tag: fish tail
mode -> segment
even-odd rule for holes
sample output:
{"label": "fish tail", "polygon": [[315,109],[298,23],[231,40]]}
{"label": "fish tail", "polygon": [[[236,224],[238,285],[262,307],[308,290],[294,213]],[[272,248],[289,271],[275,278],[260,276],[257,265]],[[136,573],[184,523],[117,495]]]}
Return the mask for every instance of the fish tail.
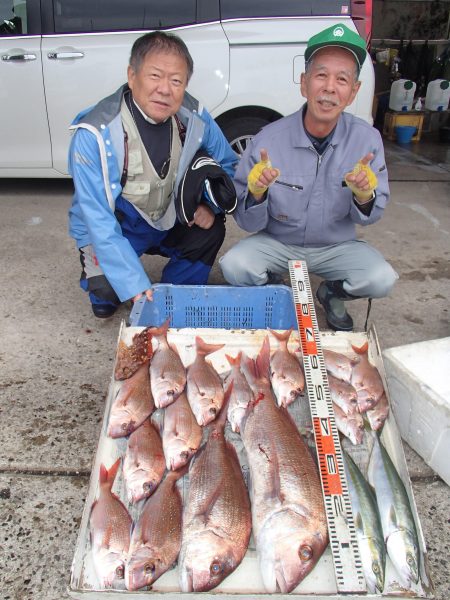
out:
{"label": "fish tail", "polygon": [[290,328],[290,329],[283,332],[280,332],[270,329],[269,330],[273,336],[277,339],[281,346],[282,345],[288,346],[287,345],[290,337],[293,330],[293,328]]}
{"label": "fish tail", "polygon": [[256,374],[255,361],[251,358],[244,352],[242,354],[242,362],[246,369],[253,378],[256,378]]}
{"label": "fish tail", "polygon": [[268,378],[269,374],[270,358],[270,345],[269,338],[267,335],[264,339],[261,349],[256,359],[256,373],[258,377],[263,378]]}
{"label": "fish tail", "polygon": [[225,354],[226,357],[230,365],[230,366],[234,367],[233,366],[239,367],[241,363],[242,355],[242,351],[240,351],[234,358],[227,354]]}
{"label": "fish tail", "polygon": [[180,468],[176,470],[170,470],[166,472],[166,475],[164,481],[168,480],[167,481],[172,483],[173,485],[187,473],[189,469],[189,462],[188,462]]}
{"label": "fish tail", "polygon": [[225,391],[223,404],[219,415],[216,419],[217,424],[221,427],[225,428],[226,423],[227,419],[228,408],[233,388],[234,384],[234,381],[231,381],[227,387]]}
{"label": "fish tail", "polygon": [[354,351],[358,354],[366,354],[368,351],[368,341],[367,341],[360,347],[358,347],[352,344],[353,345],[351,345]]}
{"label": "fish tail", "polygon": [[225,344],[209,344],[198,336],[195,338],[197,354],[204,356],[206,356],[224,347]]}
{"label": "fish tail", "polygon": [[106,485],[110,489],[112,489],[113,484],[119,468],[121,461],[120,456],[113,465],[108,469],[107,469],[103,463],[100,466],[99,479],[100,485]]}
{"label": "fish tail", "polygon": [[152,327],[150,330],[151,334],[155,337],[157,337],[166,336],[169,328],[170,321],[170,317],[168,317],[164,323],[158,327]]}

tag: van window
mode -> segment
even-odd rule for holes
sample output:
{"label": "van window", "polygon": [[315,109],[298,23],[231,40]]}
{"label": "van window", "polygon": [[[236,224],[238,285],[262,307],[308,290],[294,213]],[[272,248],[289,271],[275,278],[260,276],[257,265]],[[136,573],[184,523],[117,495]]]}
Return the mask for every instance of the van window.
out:
{"label": "van window", "polygon": [[221,19],[264,17],[308,16],[333,15],[350,15],[350,0],[279,0],[275,2],[272,0],[221,0]]}
{"label": "van window", "polygon": [[125,3],[121,0],[56,0],[54,4],[55,33],[80,33],[113,31],[160,29],[183,25],[196,23],[196,0],[184,0],[180,2],[169,2],[165,0],[129,0]]}
{"label": "van window", "polygon": [[24,35],[28,33],[27,21],[26,4],[25,0],[0,0],[0,36]]}

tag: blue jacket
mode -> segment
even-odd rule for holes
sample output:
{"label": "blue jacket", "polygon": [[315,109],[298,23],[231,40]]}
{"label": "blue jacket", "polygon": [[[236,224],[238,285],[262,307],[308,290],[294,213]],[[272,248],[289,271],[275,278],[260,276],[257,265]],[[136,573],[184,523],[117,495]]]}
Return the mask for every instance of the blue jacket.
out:
{"label": "blue jacket", "polygon": [[[76,240],[78,249],[92,243],[100,267],[122,302],[152,287],[138,256],[122,233],[120,225],[114,214],[116,202],[121,193],[121,179],[124,162],[124,134],[120,111],[125,85],[110,96],[102,100],[94,107],[81,112],[74,120],[71,126],[74,132],[69,151],[69,171],[74,181],[75,191],[69,215],[69,233]],[[185,92],[183,104],[177,115],[187,130],[179,164],[172,202],[180,180],[198,149],[203,149],[218,162],[229,175],[233,176],[237,158],[221,131],[211,116],[196,99]],[[121,203],[128,202],[121,196]]]}
{"label": "blue jacket", "polygon": [[[234,216],[239,226],[249,232],[264,231],[283,243],[309,247],[325,246],[356,239],[355,224],[368,225],[380,219],[389,197],[388,177],[382,141],[379,132],[364,121],[348,113],[342,113],[339,119],[331,141],[322,156],[318,155],[304,129],[301,110],[266,126],[252,139],[239,163],[234,180],[238,200],[237,209]],[[375,201],[370,213],[367,217],[354,204],[352,192],[343,183],[345,174],[351,171],[357,162],[369,152],[373,152],[375,156],[370,165],[378,179]],[[273,166],[281,170],[278,180],[269,187],[265,200],[259,203],[245,202],[248,194],[247,177],[254,164],[260,161],[260,149],[266,149]]]}

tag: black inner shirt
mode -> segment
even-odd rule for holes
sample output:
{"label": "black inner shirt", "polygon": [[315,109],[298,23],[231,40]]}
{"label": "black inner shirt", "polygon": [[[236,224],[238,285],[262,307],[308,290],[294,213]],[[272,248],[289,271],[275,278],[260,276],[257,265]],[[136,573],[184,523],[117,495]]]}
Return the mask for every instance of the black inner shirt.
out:
{"label": "black inner shirt", "polygon": [[142,141],[150,160],[159,176],[163,179],[168,173],[171,148],[171,141],[172,119],[168,118],[165,122],[153,124],[145,120],[132,98],[131,90],[125,93],[125,101],[135,123]]}

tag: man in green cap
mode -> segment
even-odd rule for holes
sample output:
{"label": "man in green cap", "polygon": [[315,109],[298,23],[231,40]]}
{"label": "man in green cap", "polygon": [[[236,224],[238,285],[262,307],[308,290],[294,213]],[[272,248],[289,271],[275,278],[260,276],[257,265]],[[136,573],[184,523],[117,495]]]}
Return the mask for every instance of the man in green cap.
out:
{"label": "man in green cap", "polygon": [[277,282],[288,272],[288,260],[305,260],[309,271],[324,278],[317,291],[317,297],[324,309],[329,326],[336,330],[352,331],[353,322],[343,302],[359,298],[375,298],[387,296],[399,276],[377,250],[365,242],[356,239],[355,225],[368,225],[380,219],[389,197],[388,177],[380,133],[364,121],[344,111],[354,100],[360,87],[359,73],[367,54],[364,40],[344,24],[337,24],[322,31],[309,40],[305,53],[305,71],[301,76],[301,92],[307,102],[295,113],[266,126],[254,137],[241,158],[234,180],[238,198],[238,210],[233,214],[240,227],[253,234],[239,242],[222,257],[220,263],[225,279],[232,285],[249,286]]}

